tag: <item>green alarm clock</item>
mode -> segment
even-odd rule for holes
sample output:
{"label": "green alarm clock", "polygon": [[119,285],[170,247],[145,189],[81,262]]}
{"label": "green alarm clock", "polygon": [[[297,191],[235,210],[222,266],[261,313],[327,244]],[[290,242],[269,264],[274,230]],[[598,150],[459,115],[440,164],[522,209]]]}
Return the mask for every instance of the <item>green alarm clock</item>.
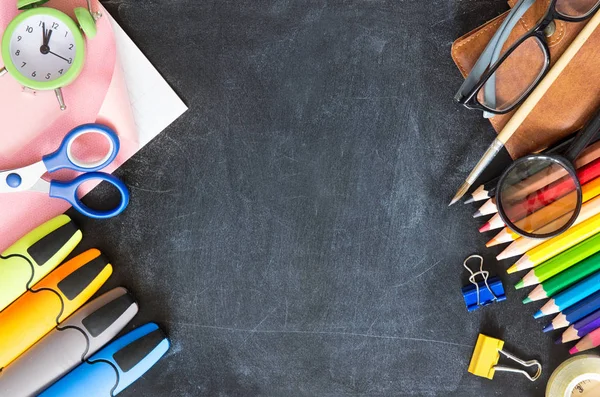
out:
{"label": "green alarm clock", "polygon": [[95,22],[101,15],[92,11],[91,1],[87,0],[87,8],[79,7],[74,10],[78,24],[66,14],[56,9],[40,6],[49,0],[17,0],[17,8],[24,11],[9,23],[2,37],[2,49],[1,53],[5,68],[0,69],[0,76],[8,73],[24,87],[36,91],[55,91],[61,110],[66,110],[61,88],[70,84],[78,77],[83,68],[85,57],[86,45],[84,34],[89,38],[94,38],[97,32]]}

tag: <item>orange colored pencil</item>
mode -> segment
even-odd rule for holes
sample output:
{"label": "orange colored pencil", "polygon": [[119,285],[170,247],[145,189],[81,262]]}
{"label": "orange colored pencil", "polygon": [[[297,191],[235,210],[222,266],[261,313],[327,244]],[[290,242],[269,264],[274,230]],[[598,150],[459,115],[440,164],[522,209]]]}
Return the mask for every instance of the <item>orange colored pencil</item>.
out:
{"label": "orange colored pencil", "polygon": [[[600,178],[598,178],[583,186],[582,189],[584,203],[578,216],[573,226],[574,226],[600,213]],[[544,242],[547,239],[537,239],[520,237],[515,240],[503,251],[497,256],[497,260],[501,260],[520,255],[534,248]],[[539,229],[538,232],[541,234],[555,230],[566,222],[571,215],[566,214],[560,218]],[[509,230],[507,233],[514,233]]]}

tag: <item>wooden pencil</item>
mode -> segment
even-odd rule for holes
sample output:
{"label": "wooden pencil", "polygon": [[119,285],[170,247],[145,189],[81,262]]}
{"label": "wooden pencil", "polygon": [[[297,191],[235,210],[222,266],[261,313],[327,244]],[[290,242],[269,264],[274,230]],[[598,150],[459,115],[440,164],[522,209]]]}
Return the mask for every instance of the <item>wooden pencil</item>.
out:
{"label": "wooden pencil", "polygon": [[588,297],[563,311],[555,317],[549,325],[545,327],[543,331],[546,332],[566,327],[582,319],[595,311],[600,309],[600,292],[596,292]]}
{"label": "wooden pencil", "polygon": [[481,233],[496,229],[501,228],[505,226],[505,224],[502,220],[499,214],[495,214],[494,216],[481,227],[479,228],[479,232]]}
{"label": "wooden pencil", "polygon": [[600,310],[598,310],[571,325],[561,336],[555,343],[558,344],[565,343],[579,339],[585,336],[594,330],[600,327]]}
{"label": "wooden pencil", "polygon": [[[506,216],[512,220],[520,220],[537,211],[542,209],[551,199],[556,200],[572,192],[576,191],[571,176],[564,176],[549,185],[548,185],[534,192],[505,208]],[[596,178],[600,177],[600,158],[577,170],[577,177],[582,185],[589,183]],[[566,173],[563,168],[562,172]]]}
{"label": "wooden pencil", "polygon": [[[512,190],[505,192],[504,197],[512,201],[522,199],[527,196],[533,194],[540,189],[544,188],[549,185],[558,184],[559,179],[566,175],[566,171],[562,167],[558,167],[555,172],[549,173],[541,173],[533,175],[517,187],[512,188]],[[596,161],[600,156],[600,142],[589,146],[589,151],[586,149],[575,161],[574,165],[577,170],[578,176],[590,179],[595,169],[590,163]],[[582,172],[581,176],[578,174]]]}
{"label": "wooden pencil", "polygon": [[575,354],[581,352],[600,346],[600,329],[596,329],[587,335],[573,347],[569,351],[570,354]]}
{"label": "wooden pencil", "polygon": [[600,251],[600,233],[597,234],[587,239],[563,252],[531,270],[526,276],[515,285],[516,290],[526,287],[542,283],[557,275]]}
{"label": "wooden pencil", "polygon": [[598,214],[570,228],[562,234],[551,238],[534,248],[530,250],[519,259],[512,267],[507,270],[508,274],[534,267],[555,256],[581,242],[597,233],[600,229],[600,214]]}
{"label": "wooden pencil", "polygon": [[[503,251],[497,256],[498,260],[506,259],[511,257],[520,255],[538,246],[548,239],[536,239],[521,237],[512,243]],[[572,227],[573,227],[583,222],[600,213],[600,194],[582,205],[581,211]],[[558,226],[563,225],[568,219],[559,218],[558,220],[547,225],[540,229],[539,230],[540,233],[544,233],[556,230]],[[570,217],[570,213],[563,216],[566,217]]]}
{"label": "wooden pencil", "polygon": [[[541,234],[555,230],[565,223],[570,219],[570,213],[567,213],[570,206],[568,201],[572,200],[572,193],[552,203],[516,223],[519,228],[524,229],[526,225],[533,230]],[[582,211],[584,211],[583,205],[600,195],[600,178],[597,178],[582,186]],[[518,239],[521,236],[506,227],[485,245],[488,247]],[[589,208],[584,214],[590,213]]]}
{"label": "wooden pencil", "polygon": [[556,295],[555,297],[550,299],[539,311],[534,314],[535,319],[548,315],[560,312],[598,291],[600,290],[600,272],[597,272]]}
{"label": "wooden pencil", "polygon": [[496,213],[497,211],[496,201],[495,198],[491,198],[485,202],[474,214],[473,217],[475,218],[484,216]]}
{"label": "wooden pencil", "polygon": [[[466,204],[491,198],[495,196],[495,192],[499,177],[497,177],[481,185],[471,193],[471,197],[464,202]],[[591,143],[574,162],[575,167],[579,168],[600,157],[600,135],[594,139],[598,142]],[[556,153],[561,152],[569,146],[573,139],[572,135],[554,145],[547,150],[543,151],[545,153]]]}
{"label": "wooden pencil", "polygon": [[523,301],[523,303],[527,303],[544,299],[551,297],[600,270],[600,253],[596,253],[557,275],[543,282],[534,289]]}
{"label": "wooden pencil", "polygon": [[490,247],[505,243],[511,242],[521,237],[520,235],[510,230],[508,227],[504,227],[499,233],[486,243],[486,247]]}
{"label": "wooden pencil", "polygon": [[473,202],[484,200],[492,197],[495,192],[495,188],[497,184],[498,178],[494,178],[493,180],[485,183],[479,186],[472,194],[471,198],[467,199],[464,203],[467,204]]}

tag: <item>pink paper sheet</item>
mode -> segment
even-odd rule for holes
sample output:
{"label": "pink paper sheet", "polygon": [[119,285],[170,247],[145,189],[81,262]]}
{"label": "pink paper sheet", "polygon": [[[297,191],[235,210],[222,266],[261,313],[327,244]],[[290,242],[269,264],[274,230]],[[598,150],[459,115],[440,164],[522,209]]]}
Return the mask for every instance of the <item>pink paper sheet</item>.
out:
{"label": "pink paper sheet", "polygon": [[[106,15],[97,22],[98,34],[94,39],[88,40],[85,66],[81,74],[75,82],[62,90],[68,109],[60,112],[54,92],[39,92],[35,95],[25,92],[9,74],[0,78],[0,170],[20,167],[39,161],[43,155],[56,150],[64,136],[73,128],[84,123],[99,122],[108,125],[117,131],[121,142],[121,151],[112,165],[103,171],[112,172],[139,149],[139,144],[122,69],[117,59],[113,31]],[[61,200],[50,198],[46,195],[33,192],[0,195],[0,252],[34,227],[69,209],[69,204]],[[16,1],[1,1],[0,6],[0,33],[4,32],[7,25],[19,12],[16,8]],[[50,0],[45,6],[57,8],[74,18],[73,8],[86,6],[85,0]],[[98,1],[93,0],[94,9],[107,14]],[[71,178],[76,174],[60,172],[60,178]]]}

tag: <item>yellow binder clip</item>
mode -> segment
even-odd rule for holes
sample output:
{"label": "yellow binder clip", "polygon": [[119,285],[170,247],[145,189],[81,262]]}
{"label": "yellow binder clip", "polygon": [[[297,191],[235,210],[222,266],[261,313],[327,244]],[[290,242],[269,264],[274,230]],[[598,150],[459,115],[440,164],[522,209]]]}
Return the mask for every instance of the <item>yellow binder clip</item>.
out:
{"label": "yellow binder clip", "polygon": [[[504,345],[504,341],[481,334],[479,334],[478,338],[468,371],[477,376],[493,379],[496,371],[519,373],[525,376],[531,381],[535,381],[541,376],[542,370],[541,364],[536,360],[524,361],[502,349]],[[536,372],[532,377],[527,371],[510,367],[500,365],[496,365],[500,358],[500,353],[525,367],[538,367]]]}

